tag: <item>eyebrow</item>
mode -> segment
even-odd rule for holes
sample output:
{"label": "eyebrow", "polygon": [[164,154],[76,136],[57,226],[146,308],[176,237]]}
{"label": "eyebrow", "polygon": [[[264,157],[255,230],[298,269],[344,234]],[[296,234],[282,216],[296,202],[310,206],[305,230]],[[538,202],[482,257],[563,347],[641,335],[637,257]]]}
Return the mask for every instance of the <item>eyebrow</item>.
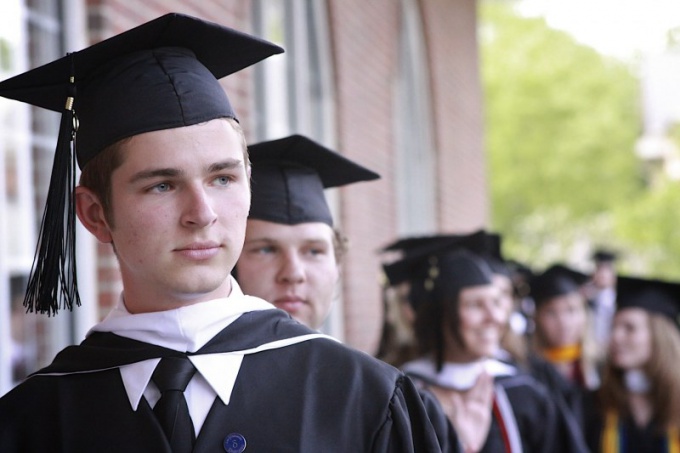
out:
{"label": "eyebrow", "polygon": [[[246,236],[245,244],[255,244],[259,243],[276,244],[286,242],[285,240],[275,238],[268,236],[263,237],[258,237],[250,239]],[[302,241],[302,245],[325,245],[329,244],[328,240],[321,238],[310,238]]]}
{"label": "eyebrow", "polygon": [[[177,168],[156,168],[158,169],[153,169],[141,171],[133,175],[130,179],[130,183],[134,184],[141,181],[157,178],[176,178],[185,174],[185,171]],[[243,162],[238,159],[228,159],[226,160],[214,163],[208,166],[207,171],[209,173],[213,173],[221,171],[235,169],[243,166]]]}

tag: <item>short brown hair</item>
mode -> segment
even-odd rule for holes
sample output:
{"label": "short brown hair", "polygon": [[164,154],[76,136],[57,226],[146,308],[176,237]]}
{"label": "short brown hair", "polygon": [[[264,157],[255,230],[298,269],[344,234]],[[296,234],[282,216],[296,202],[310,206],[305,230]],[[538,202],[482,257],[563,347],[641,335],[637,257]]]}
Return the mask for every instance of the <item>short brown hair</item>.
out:
{"label": "short brown hair", "polygon": [[348,249],[349,240],[339,229],[335,228],[333,230],[333,244],[335,255],[336,263],[340,263],[343,259]]}
{"label": "short brown hair", "polygon": [[[128,137],[118,141],[108,146],[98,153],[88,162],[82,170],[80,178],[80,185],[89,189],[96,195],[102,206],[106,220],[113,228],[114,222],[112,214],[112,186],[111,179],[113,172],[123,164],[125,156],[123,152],[124,150],[124,145],[130,141],[132,137]],[[225,118],[241,136],[242,140],[244,156],[244,162],[249,166],[248,150],[243,131],[239,123],[235,119],[229,118]]]}

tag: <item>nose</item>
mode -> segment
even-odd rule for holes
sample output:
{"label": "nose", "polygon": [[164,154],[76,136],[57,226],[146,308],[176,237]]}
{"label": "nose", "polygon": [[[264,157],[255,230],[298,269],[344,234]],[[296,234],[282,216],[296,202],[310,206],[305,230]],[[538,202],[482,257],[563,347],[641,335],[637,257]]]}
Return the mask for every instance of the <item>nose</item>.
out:
{"label": "nose", "polygon": [[610,345],[617,344],[621,342],[624,335],[623,329],[622,328],[618,326],[614,326],[611,331],[610,336],[609,343]]}
{"label": "nose", "polygon": [[280,283],[289,284],[297,284],[305,281],[306,276],[304,266],[298,254],[294,252],[289,252],[282,255],[280,270],[278,274],[278,279]]}
{"label": "nose", "polygon": [[491,303],[487,305],[485,312],[487,322],[491,322],[498,325],[503,325],[506,321],[508,317],[506,314],[506,308],[501,304],[495,303]]}
{"label": "nose", "polygon": [[192,187],[187,188],[186,195],[182,201],[184,204],[183,214],[181,220],[183,225],[192,228],[202,228],[212,224],[216,221],[217,217],[216,211],[213,209],[212,202],[205,190],[202,186]]}

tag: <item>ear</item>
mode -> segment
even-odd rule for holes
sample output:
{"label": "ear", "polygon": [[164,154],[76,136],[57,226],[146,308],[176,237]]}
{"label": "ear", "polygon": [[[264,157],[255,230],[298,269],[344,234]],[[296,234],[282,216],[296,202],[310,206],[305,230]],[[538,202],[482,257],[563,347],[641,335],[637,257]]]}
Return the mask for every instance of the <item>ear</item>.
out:
{"label": "ear", "polygon": [[82,186],[78,186],[75,191],[76,203],[76,212],[79,219],[86,229],[98,239],[101,243],[112,243],[111,229],[104,215],[104,210],[97,196],[89,189]]}

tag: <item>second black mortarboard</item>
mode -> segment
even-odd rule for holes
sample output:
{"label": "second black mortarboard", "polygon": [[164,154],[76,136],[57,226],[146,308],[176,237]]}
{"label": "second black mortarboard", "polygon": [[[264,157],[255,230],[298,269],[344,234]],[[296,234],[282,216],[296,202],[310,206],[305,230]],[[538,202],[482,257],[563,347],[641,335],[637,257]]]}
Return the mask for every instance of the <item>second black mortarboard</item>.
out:
{"label": "second black mortarboard", "polygon": [[400,259],[382,265],[389,285],[396,285],[414,278],[420,278],[413,264],[418,262],[419,257],[434,256],[460,249],[468,250],[480,256],[485,256],[490,249],[496,245],[488,233],[483,230],[479,230],[468,234],[443,234],[405,237],[395,241],[383,247],[380,251],[387,252],[399,251],[402,255]]}
{"label": "second black mortarboard", "polygon": [[435,249],[430,246],[413,250],[405,257],[397,262],[382,266],[391,285],[395,285],[404,282],[409,282],[410,286],[409,301],[416,311],[424,299],[437,298],[456,298],[462,288],[481,285],[491,284],[493,273],[487,262],[482,257],[468,249],[455,246],[451,242],[450,247]]}
{"label": "second black mortarboard", "polygon": [[670,318],[677,327],[680,317],[680,283],[660,280],[628,276],[618,276],[617,281],[616,298],[617,310],[628,308],[640,308],[650,312],[660,314]]}
{"label": "second black mortarboard", "polygon": [[[237,118],[218,79],[284,50],[274,44],[220,25],[173,12],[77,52],[4,81],[0,83],[0,96],[17,100],[62,113],[56,152],[38,246],[24,304],[29,309],[54,314],[62,303],[69,308],[79,303],[75,264],[75,211],[73,201],[75,182],[75,158],[82,169],[102,150],[124,138],[147,132],[193,125],[219,118]],[[71,143],[77,143],[75,150],[71,150]]]}
{"label": "second black mortarboard", "polygon": [[378,174],[310,139],[299,134],[283,138],[259,143],[249,146],[249,153],[252,166],[252,198],[249,218],[289,225],[312,222],[320,222],[333,226],[333,220],[323,189],[342,186],[357,182],[374,180],[380,178]]}
{"label": "second black mortarboard", "polygon": [[582,285],[584,285],[589,279],[588,275],[561,264],[556,264],[551,266],[542,273],[535,276],[530,280],[530,294],[537,306],[555,297],[579,292]]}

